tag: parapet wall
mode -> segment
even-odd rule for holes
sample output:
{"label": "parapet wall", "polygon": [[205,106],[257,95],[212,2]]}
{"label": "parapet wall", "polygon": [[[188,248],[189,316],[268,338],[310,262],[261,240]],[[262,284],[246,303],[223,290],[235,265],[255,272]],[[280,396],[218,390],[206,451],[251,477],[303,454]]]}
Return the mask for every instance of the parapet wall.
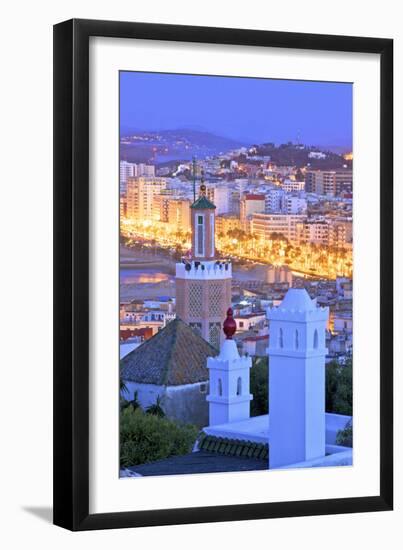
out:
{"label": "parapet wall", "polygon": [[226,260],[224,261],[193,261],[182,262],[176,264],[176,278],[187,279],[202,280],[206,279],[211,280],[215,279],[217,280],[228,279],[232,278],[232,266],[231,262]]}

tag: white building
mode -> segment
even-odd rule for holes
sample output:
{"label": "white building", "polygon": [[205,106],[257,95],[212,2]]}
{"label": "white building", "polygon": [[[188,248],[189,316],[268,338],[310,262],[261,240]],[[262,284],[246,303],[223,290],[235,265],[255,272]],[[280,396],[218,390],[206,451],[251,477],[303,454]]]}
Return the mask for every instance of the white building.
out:
{"label": "white building", "polygon": [[125,161],[126,160],[120,160],[120,193],[122,194],[126,193],[127,185],[128,178],[139,177],[139,176],[154,177],[155,175],[155,166],[142,163],[138,164]]}
{"label": "white building", "polygon": [[137,176],[154,177],[155,175],[155,166],[153,165],[148,165],[143,163],[139,163],[137,166]]}
{"label": "white building", "polygon": [[135,163],[131,163],[124,160],[120,162],[120,194],[126,193],[127,178],[137,176],[137,166]]}
{"label": "white building", "polygon": [[292,179],[285,179],[281,185],[282,189],[287,192],[295,192],[304,191],[305,189],[305,182],[303,181],[299,181]]}
{"label": "white building", "polygon": [[307,210],[307,199],[292,195],[287,195],[285,198],[284,211],[288,214],[305,214]]}
{"label": "white building", "polygon": [[231,209],[231,190],[226,186],[209,186],[207,189],[207,196],[210,201],[216,206],[216,215],[225,214],[229,213]]}
{"label": "white building", "polygon": [[235,319],[237,325],[237,329],[239,332],[243,332],[251,330],[263,324],[265,320],[265,312],[255,312],[236,316]]}
{"label": "white building", "polygon": [[326,158],[326,154],[322,152],[316,151],[312,151],[308,153],[308,158],[313,159],[324,159]]}
{"label": "white building", "polygon": [[269,190],[265,196],[265,213],[276,213],[283,212],[284,206],[285,195],[285,191],[281,188],[277,187]]}

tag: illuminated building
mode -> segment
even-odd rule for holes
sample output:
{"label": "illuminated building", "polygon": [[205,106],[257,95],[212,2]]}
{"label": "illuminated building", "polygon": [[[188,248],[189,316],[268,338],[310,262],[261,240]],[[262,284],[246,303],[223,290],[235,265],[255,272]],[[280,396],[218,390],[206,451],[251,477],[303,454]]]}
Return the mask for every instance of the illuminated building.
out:
{"label": "illuminated building", "polygon": [[155,177],[129,177],[127,181],[127,191],[126,195],[127,199],[127,216],[134,220],[151,221],[153,218],[153,197],[166,188],[166,179]]}
{"label": "illuminated building", "polygon": [[191,227],[190,218],[190,200],[186,199],[178,198],[169,198],[167,202],[167,222],[181,231],[186,232],[190,231]]}
{"label": "illuminated building", "polygon": [[328,245],[329,241],[329,223],[326,221],[303,221],[305,222],[298,223],[296,227],[297,233],[296,241],[300,244],[311,243],[326,245]]}
{"label": "illuminated building", "polygon": [[251,224],[251,228],[252,234],[266,240],[270,240],[273,233],[280,234],[282,235],[291,242],[296,242],[297,238],[297,224],[306,220],[306,216],[302,215],[274,214],[255,213],[252,217]]}
{"label": "illuminated building", "polygon": [[218,235],[222,234],[226,236],[228,232],[233,230],[241,228],[240,219],[238,216],[230,214],[224,214],[216,216],[216,234]]}
{"label": "illuminated building", "polygon": [[157,221],[168,222],[168,207],[169,201],[173,196],[173,191],[168,189],[163,189],[160,193],[153,195],[152,214],[153,220]]}

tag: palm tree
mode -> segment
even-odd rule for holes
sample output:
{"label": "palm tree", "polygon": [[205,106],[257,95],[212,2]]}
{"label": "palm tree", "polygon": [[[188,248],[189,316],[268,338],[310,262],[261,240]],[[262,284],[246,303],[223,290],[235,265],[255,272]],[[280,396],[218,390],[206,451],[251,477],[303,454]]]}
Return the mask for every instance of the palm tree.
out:
{"label": "palm tree", "polygon": [[146,409],[146,413],[154,415],[160,417],[160,418],[165,417],[165,413],[163,409],[162,408],[161,403],[162,399],[158,394],[155,404],[151,405]]}
{"label": "palm tree", "polygon": [[129,391],[123,379],[120,376],[120,381],[119,379],[120,385],[120,394],[125,394],[129,393]]}

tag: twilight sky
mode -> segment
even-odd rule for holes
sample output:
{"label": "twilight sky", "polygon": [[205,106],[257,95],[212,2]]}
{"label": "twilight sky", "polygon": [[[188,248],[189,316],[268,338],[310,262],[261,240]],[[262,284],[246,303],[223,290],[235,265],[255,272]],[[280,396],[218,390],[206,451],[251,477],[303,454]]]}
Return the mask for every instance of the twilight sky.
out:
{"label": "twilight sky", "polygon": [[249,143],[259,143],[272,141],[279,143],[296,140],[298,133],[301,142],[310,145],[334,145],[352,148],[352,85],[347,83],[331,83],[227,77],[200,76],[133,72],[120,72],[120,100],[121,131],[134,130],[158,130],[188,128],[205,131]]}

